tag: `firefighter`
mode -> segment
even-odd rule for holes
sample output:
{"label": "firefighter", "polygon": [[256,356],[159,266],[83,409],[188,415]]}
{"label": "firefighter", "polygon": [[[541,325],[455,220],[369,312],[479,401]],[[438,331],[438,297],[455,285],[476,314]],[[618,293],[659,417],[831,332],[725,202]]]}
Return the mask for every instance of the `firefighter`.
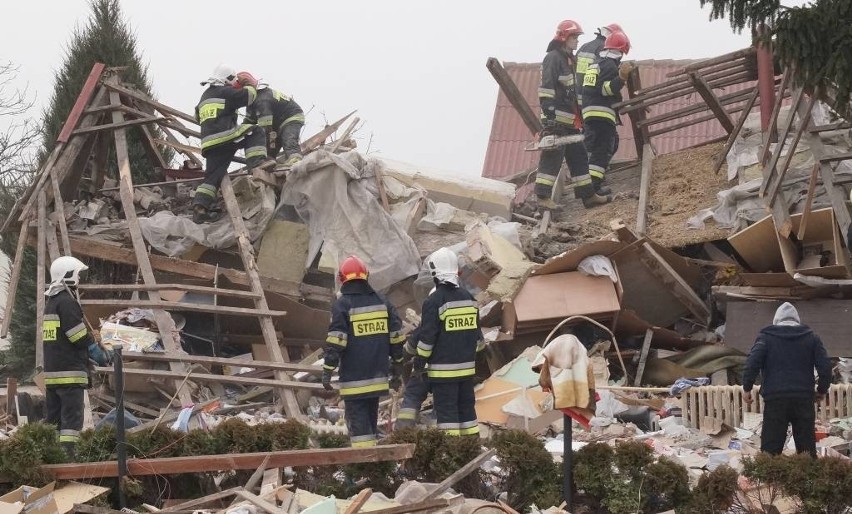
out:
{"label": "firefighter", "polygon": [[562,145],[542,150],[535,185],[535,191],[540,209],[556,210],[557,206],[552,199],[552,191],[564,159],[568,167],[577,197],[582,199],[584,206],[588,208],[608,203],[612,199],[595,194],[589,174],[588,157],[581,132],[582,123],[575,83],[575,62],[573,52],[577,47],[582,30],[578,23],[566,19],[558,25],[556,34],[547,49],[547,53],[542,64],[542,79],[538,94],[542,110],[541,117],[543,128],[540,137],[553,136],[567,140]]}
{"label": "firefighter", "polygon": [[[423,403],[426,399],[430,391],[429,385],[422,373],[416,372],[412,372],[409,378],[406,382],[402,401],[394,429],[401,429],[416,426],[418,417]],[[404,346],[405,354],[409,355],[413,357],[417,355],[417,351],[416,346],[419,339],[419,327],[409,336]]]}
{"label": "firefighter", "polygon": [[238,149],[244,150],[248,168],[265,168],[274,166],[274,160],[267,159],[266,138],[263,128],[249,123],[238,123],[238,109],[252,105],[258,95],[255,87],[248,85],[244,86],[237,80],[235,71],[227,66],[219,65],[214,70],[210,78],[200,84],[208,86],[195,109],[195,116],[200,126],[202,155],[206,160],[205,179],[196,189],[193,203],[195,223],[213,222],[220,216],[213,208],[221,181],[225,176],[232,160]]}
{"label": "firefighter", "polygon": [[341,283],[341,295],[334,304],[324,352],[324,364],[322,383],[326,390],[332,390],[331,380],[333,371],[339,367],[339,393],[345,404],[345,414],[352,447],[368,447],[377,445],[379,398],[390,390],[389,377],[394,389],[398,389],[405,337],[401,332],[401,321],[392,305],[372,289],[368,282],[368,272],[365,263],[357,257],[349,256],[340,264],[338,278]]}
{"label": "firefighter", "polygon": [[257,97],[253,104],[247,108],[247,122],[254,123],[265,129],[267,140],[267,155],[272,158],[276,158],[283,148],[285,160],[283,164],[290,167],[302,159],[300,144],[300,134],[305,122],[305,118],[302,108],[289,96],[279,91],[258,83],[258,81],[251,73],[243,71],[237,74],[237,80],[244,86],[254,87],[257,91]]}
{"label": "firefighter", "polygon": [[578,100],[582,101],[584,76],[589,66],[597,62],[599,53],[603,48],[606,38],[615,32],[624,32],[618,23],[613,23],[598,28],[595,39],[581,46],[577,52],[576,77],[576,84],[578,91]]}
{"label": "firefighter", "polygon": [[44,382],[46,390],[47,423],[56,425],[59,430],[59,442],[71,460],[75,460],[75,451],[83,424],[84,402],[84,390],[89,387],[89,358],[101,365],[107,365],[111,360],[111,354],[100,347],[87,328],[77,296],[80,273],[88,269],[80,260],[70,256],[62,256],[53,261],[50,267],[51,282],[45,293],[46,299],[42,332],[44,364]]}
{"label": "firefighter", "polygon": [[474,383],[476,353],[484,348],[483,336],[480,328],[477,304],[470,293],[459,285],[458,259],[455,253],[446,248],[441,248],[427,258],[427,264],[436,285],[435,289],[423,303],[420,330],[417,346],[417,355],[413,361],[413,373],[426,374],[431,388],[437,419],[437,427],[449,435],[474,435],[480,433],[475,408]]}
{"label": "firefighter", "polygon": [[617,146],[618,137],[617,133],[618,113],[611,107],[622,100],[621,90],[633,69],[632,63],[621,63],[622,57],[630,51],[630,41],[624,32],[613,32],[606,40],[600,53],[598,62],[591,64],[585,75],[583,85],[583,118],[586,134],[586,146],[589,152],[589,170],[595,190],[600,190],[605,174]]}

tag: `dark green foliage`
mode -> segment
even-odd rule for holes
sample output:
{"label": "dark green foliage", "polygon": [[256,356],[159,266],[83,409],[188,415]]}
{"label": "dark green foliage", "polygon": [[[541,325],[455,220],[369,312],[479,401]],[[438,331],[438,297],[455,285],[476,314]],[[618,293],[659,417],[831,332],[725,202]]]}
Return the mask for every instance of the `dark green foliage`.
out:
{"label": "dark green foliage", "polygon": [[720,466],[714,470],[701,476],[685,509],[677,513],[692,514],[723,514],[731,507],[738,489],[738,472],[727,466]]}
{"label": "dark green foliage", "polygon": [[606,488],[612,474],[614,450],[611,446],[605,443],[589,443],[574,454],[574,465],[573,476],[576,487],[594,498],[603,498],[606,493]]}
{"label": "dark green foliage", "polygon": [[613,462],[620,473],[626,477],[633,480],[640,479],[646,467],[654,461],[653,450],[647,445],[639,441],[624,441],[616,443]]}
{"label": "dark green foliage", "polygon": [[688,472],[684,466],[662,456],[657,462],[650,463],[645,468],[645,477],[643,485],[643,493],[648,495],[648,507],[651,512],[662,512],[684,504],[689,500],[690,496]]}
{"label": "dark green foliage", "polygon": [[255,429],[257,439],[256,444],[258,448],[270,448],[270,451],[279,451],[303,449],[307,449],[309,445],[309,440],[311,433],[310,429],[305,425],[294,420],[290,420],[280,423],[267,423],[256,426]]}
{"label": "dark green foliage", "polygon": [[224,421],[215,427],[212,432],[213,443],[217,454],[236,453],[249,453],[258,451],[258,435],[255,429],[236,417]]}
{"label": "dark green foliage", "polygon": [[216,454],[216,448],[212,436],[208,431],[201,429],[196,429],[188,432],[183,440],[184,455],[192,455],[199,456]]}
{"label": "dark green foliage", "polygon": [[803,85],[808,91],[817,90],[821,98],[829,101],[834,98],[833,107],[842,115],[848,118],[852,115],[849,105],[852,82],[852,3],[848,0],[816,0],[801,7],[784,7],[779,0],[699,0],[702,6],[711,5],[711,19],[728,18],[734,30],[739,31],[765,23],[770,27],[766,37],[774,37],[776,55],[785,64],[794,68],[796,84]]}
{"label": "dark green foliage", "polygon": [[126,439],[127,443],[127,453],[129,458],[158,458],[175,457],[184,455],[182,444],[185,434],[181,432],[174,431],[166,427],[158,426],[153,431],[145,430],[129,434]]}
{"label": "dark green foliage", "polygon": [[20,485],[26,484],[38,487],[45,485],[53,480],[50,476],[40,470],[40,464],[52,464],[65,462],[66,456],[58,441],[58,434],[55,426],[36,422],[21,426],[12,437],[0,443],[0,473],[10,478],[13,483]]}
{"label": "dark green foliage", "polygon": [[98,429],[81,431],[80,440],[77,447],[77,460],[81,462],[95,462],[115,459],[116,443],[116,435],[114,427],[110,424]]}
{"label": "dark green foliage", "polygon": [[496,434],[491,441],[491,445],[495,448],[505,475],[501,489],[508,492],[508,503],[518,511],[526,511],[531,504],[543,507],[560,504],[562,500],[562,477],[561,468],[554,463],[553,458],[538,438],[522,430],[507,430]]}

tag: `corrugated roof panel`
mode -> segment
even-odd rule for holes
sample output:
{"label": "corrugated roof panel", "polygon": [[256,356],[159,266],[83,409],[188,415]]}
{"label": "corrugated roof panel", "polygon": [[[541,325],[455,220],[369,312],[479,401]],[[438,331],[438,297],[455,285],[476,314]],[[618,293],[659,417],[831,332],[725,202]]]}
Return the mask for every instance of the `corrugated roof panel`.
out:
{"label": "corrugated roof panel", "polygon": [[[524,151],[525,147],[533,142],[533,137],[502,91],[498,95],[482,176],[493,178],[506,177],[537,166],[539,152]],[[713,119],[667,133],[651,137],[658,154],[669,153],[722,137],[726,133],[717,120]],[[540,113],[537,92],[540,81],[540,65],[536,63],[504,63],[504,67],[536,114]],[[648,60],[637,62],[643,87],[649,87],[670,80],[666,75],[696,61],[692,60]],[[646,116],[651,117],[667,113],[704,102],[697,92],[651,106]],[[623,115],[623,124],[618,127],[620,146],[614,158],[624,160],[637,158],[633,134],[628,115]],[[754,81],[714,90],[718,96],[754,87]],[[652,126],[651,131],[677,124],[697,116],[706,116],[706,111],[700,114],[682,118]]]}

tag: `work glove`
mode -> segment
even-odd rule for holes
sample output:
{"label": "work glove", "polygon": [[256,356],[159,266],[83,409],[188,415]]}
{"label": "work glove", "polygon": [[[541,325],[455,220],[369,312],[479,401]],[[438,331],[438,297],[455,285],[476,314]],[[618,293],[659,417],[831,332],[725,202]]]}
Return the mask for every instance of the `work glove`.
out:
{"label": "work glove", "polygon": [[93,341],[87,347],[89,357],[100,366],[107,366],[111,364],[113,355],[112,352],[105,349]]}
{"label": "work glove", "polygon": [[328,369],[324,369],[322,375],[322,384],[325,390],[330,391],[334,389],[331,383],[333,371]]}
{"label": "work glove", "polygon": [[290,155],[287,159],[283,164],[286,166],[292,166],[296,164],[302,160],[303,158],[302,154],[297,153],[293,153],[295,154]]}
{"label": "work glove", "polygon": [[619,76],[623,81],[627,80],[629,76],[635,68],[634,64],[630,62],[622,62],[619,66],[619,70],[618,72]]}
{"label": "work glove", "polygon": [[412,373],[415,375],[421,375],[419,376],[425,375],[426,371],[426,359],[418,355],[413,358],[412,363]]}
{"label": "work glove", "polygon": [[389,382],[389,388],[395,391],[399,391],[402,385],[401,374],[401,362],[399,363],[392,363],[391,368],[391,372]]}

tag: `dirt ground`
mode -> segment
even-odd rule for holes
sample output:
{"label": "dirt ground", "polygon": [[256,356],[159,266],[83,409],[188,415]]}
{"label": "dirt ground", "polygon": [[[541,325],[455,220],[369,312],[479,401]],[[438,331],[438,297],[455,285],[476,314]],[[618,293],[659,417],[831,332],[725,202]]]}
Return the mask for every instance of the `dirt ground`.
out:
{"label": "dirt ground", "polygon": [[[647,235],[664,246],[677,247],[725,238],[729,231],[716,228],[711,221],[703,230],[688,229],[685,222],[702,209],[716,205],[716,193],[730,187],[723,172],[716,174],[713,170],[713,159],[723,148],[722,142],[660,156],[655,159],[652,173],[650,199],[648,208]],[[573,199],[573,192],[567,192],[562,202],[564,209],[555,215],[547,233],[527,242],[526,247],[529,256],[537,262],[610,234],[612,222],[619,220],[632,229],[636,224],[641,172],[639,165],[613,172],[607,178],[607,184],[614,191],[614,200],[611,204],[586,210],[579,200]]]}

